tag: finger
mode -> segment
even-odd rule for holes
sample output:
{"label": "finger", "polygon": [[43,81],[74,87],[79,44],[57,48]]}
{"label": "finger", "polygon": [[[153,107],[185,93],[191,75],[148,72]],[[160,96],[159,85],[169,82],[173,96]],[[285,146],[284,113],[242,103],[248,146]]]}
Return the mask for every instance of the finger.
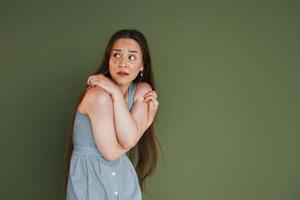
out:
{"label": "finger", "polygon": [[90,84],[91,80],[91,79],[90,77],[87,81],[87,84]]}
{"label": "finger", "polygon": [[152,96],[155,98],[157,98],[157,95],[154,93],[148,93],[150,94],[146,94],[145,97]]}
{"label": "finger", "polygon": [[156,110],[158,107],[159,103],[156,99],[152,97],[153,98],[147,98],[149,99],[145,100],[146,104],[147,102],[149,106],[150,104],[150,108],[151,106],[154,107]]}
{"label": "finger", "polygon": [[89,85],[93,85],[94,86],[95,85],[99,85],[101,82],[99,80],[95,79],[91,79],[89,83]]}
{"label": "finger", "polygon": [[145,97],[145,102],[152,101],[150,100],[154,101],[156,99],[152,96],[149,96]]}
{"label": "finger", "polygon": [[90,79],[92,77],[88,77],[87,82],[88,85],[90,81]]}
{"label": "finger", "polygon": [[150,97],[152,96],[154,96],[149,94],[143,97],[146,99]]}
{"label": "finger", "polygon": [[153,101],[157,101],[156,97],[155,97],[151,95],[152,96],[149,96],[145,97],[144,101],[146,102],[152,100]]}
{"label": "finger", "polygon": [[93,75],[91,76],[89,76],[87,81],[88,85],[90,81],[96,77]]}
{"label": "finger", "polygon": [[153,90],[149,90],[151,91],[148,91],[145,95],[153,93],[157,93]]}
{"label": "finger", "polygon": [[89,82],[87,83],[92,84],[94,83],[94,79],[91,78],[90,80],[89,78]]}
{"label": "finger", "polygon": [[151,91],[148,91],[145,95],[149,94],[154,90],[149,90]]}
{"label": "finger", "polygon": [[156,101],[157,98],[158,97],[152,94],[150,95],[148,95],[144,97],[145,99],[153,97],[151,98],[154,98]]}
{"label": "finger", "polygon": [[158,108],[159,102],[156,100],[151,101],[153,102],[153,106],[156,110]]}
{"label": "finger", "polygon": [[152,95],[157,98],[157,95],[155,91],[151,91],[146,94],[145,95],[145,96]]}
{"label": "finger", "polygon": [[159,102],[157,101],[158,100],[153,97],[150,98],[148,98],[145,102],[150,104],[152,102],[154,107],[157,108],[159,104]]}
{"label": "finger", "polygon": [[99,82],[100,80],[96,77],[94,77],[90,79],[90,82]]}

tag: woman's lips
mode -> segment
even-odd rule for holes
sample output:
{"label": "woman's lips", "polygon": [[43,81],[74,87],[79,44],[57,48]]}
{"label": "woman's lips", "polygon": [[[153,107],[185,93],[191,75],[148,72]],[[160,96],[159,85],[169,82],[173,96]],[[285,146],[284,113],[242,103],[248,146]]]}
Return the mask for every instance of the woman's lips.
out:
{"label": "woman's lips", "polygon": [[121,77],[129,75],[128,73],[124,72],[120,72],[116,73],[120,76],[123,76]]}

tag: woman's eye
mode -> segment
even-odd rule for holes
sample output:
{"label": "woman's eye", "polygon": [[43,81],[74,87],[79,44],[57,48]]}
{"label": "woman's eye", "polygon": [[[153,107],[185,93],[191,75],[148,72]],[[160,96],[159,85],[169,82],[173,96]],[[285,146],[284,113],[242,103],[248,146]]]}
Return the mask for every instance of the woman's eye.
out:
{"label": "woman's eye", "polygon": [[113,57],[120,57],[119,53],[115,53],[114,52]]}
{"label": "woman's eye", "polygon": [[135,60],[137,58],[135,56],[131,55],[129,57],[130,60]]}

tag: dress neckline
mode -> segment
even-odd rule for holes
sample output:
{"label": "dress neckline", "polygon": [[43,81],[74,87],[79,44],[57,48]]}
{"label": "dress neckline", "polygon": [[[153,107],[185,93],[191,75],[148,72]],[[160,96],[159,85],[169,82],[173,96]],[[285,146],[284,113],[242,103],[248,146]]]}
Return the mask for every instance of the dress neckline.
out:
{"label": "dress neckline", "polygon": [[[134,84],[132,81],[130,85],[129,85],[127,97],[127,106],[128,108],[130,104],[130,100],[131,101],[134,99],[131,100],[133,84]],[[88,117],[88,115],[86,114],[84,114],[80,112],[77,110],[76,109],[76,114],[78,114],[82,116]]]}

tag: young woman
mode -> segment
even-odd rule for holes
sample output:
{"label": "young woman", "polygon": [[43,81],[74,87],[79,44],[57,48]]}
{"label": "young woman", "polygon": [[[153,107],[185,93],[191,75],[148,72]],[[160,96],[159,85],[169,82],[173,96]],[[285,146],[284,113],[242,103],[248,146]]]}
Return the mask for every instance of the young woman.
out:
{"label": "young woman", "polygon": [[100,67],[87,79],[87,86],[77,102],[73,120],[73,125],[68,137],[68,146],[65,159],[66,164],[65,185],[66,199],[71,200],[132,199],[142,199],[141,192],[144,188],[145,179],[154,173],[157,163],[158,153],[157,148],[159,144],[154,129],[154,124],[158,103],[151,63],[150,54],[146,39],[140,31],[132,30],[119,30],[113,34],[108,43]]}

